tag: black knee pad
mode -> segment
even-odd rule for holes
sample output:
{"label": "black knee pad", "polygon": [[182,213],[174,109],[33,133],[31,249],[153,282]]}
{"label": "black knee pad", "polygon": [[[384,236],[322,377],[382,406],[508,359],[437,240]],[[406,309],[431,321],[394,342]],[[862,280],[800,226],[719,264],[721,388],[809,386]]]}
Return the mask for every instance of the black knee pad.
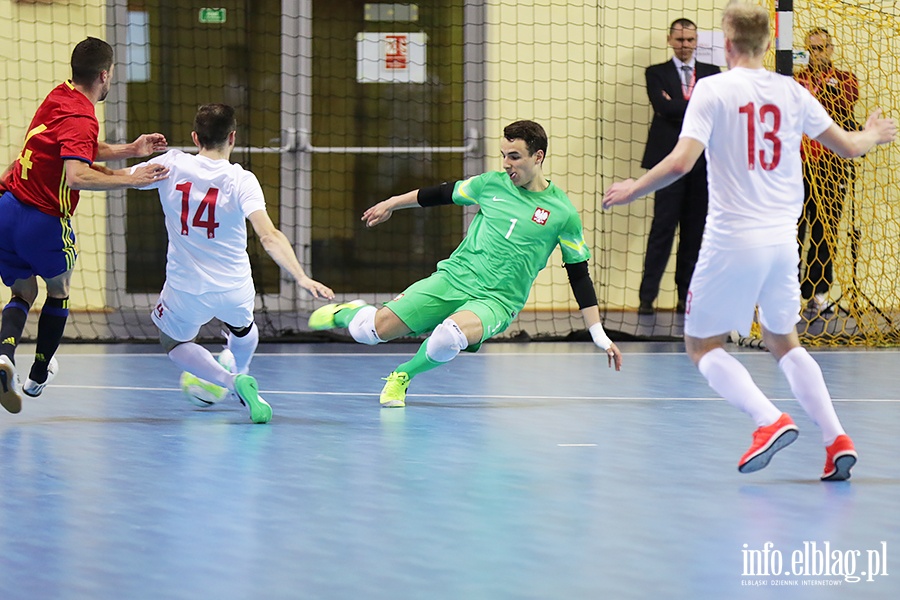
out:
{"label": "black knee pad", "polygon": [[252,329],[254,323],[242,328],[237,328],[225,322],[226,329],[227,327],[231,334],[239,338],[246,337]]}

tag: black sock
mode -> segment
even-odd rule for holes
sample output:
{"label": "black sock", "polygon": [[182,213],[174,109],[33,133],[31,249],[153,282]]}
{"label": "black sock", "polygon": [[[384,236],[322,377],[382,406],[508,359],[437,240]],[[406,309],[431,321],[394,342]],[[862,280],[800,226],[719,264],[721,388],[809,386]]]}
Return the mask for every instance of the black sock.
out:
{"label": "black sock", "polygon": [[0,355],[5,355],[15,364],[14,356],[17,345],[23,333],[27,318],[30,306],[26,301],[14,295],[2,311],[2,319],[0,319]]}
{"label": "black sock", "polygon": [[68,315],[68,298],[54,298],[48,297],[45,302],[39,319],[38,326],[35,360],[29,376],[34,382],[41,383],[46,382],[48,364],[58,348],[63,335]]}

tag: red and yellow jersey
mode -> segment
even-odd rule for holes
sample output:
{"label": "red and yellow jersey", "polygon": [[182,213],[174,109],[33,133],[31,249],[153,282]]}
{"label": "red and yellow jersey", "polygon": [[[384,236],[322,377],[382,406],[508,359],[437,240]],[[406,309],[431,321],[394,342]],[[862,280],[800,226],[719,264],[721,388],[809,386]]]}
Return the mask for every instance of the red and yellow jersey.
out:
{"label": "red and yellow jersey", "polygon": [[91,165],[97,157],[98,147],[99,124],[94,111],[94,106],[86,96],[75,88],[71,81],[66,81],[52,90],[37,110],[26,135],[24,146],[14,165],[5,187],[20,201],[33,206],[45,213],[60,217],[69,217],[75,212],[79,198],[79,191],[68,188],[65,175],[65,160],[76,159]]}
{"label": "red and yellow jersey", "polygon": [[[860,129],[854,118],[854,106],[859,99],[859,84],[856,76],[851,72],[831,68],[826,71],[816,71],[806,68],[795,74],[795,79],[808,90],[823,106],[838,126],[845,130],[852,131]],[[805,136],[801,149],[803,160],[815,161],[820,159],[823,154],[834,154],[818,142]]]}

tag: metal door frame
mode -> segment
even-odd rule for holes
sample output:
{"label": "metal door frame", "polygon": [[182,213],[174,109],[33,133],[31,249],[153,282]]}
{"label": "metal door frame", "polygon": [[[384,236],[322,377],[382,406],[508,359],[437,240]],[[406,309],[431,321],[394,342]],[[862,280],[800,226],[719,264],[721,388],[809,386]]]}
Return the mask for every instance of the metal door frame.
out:
{"label": "metal door frame", "polygon": [[[312,123],[312,0],[282,0],[281,31],[281,146],[272,148],[247,148],[251,152],[279,153],[281,157],[280,198],[280,228],[291,242],[304,269],[311,271],[311,230],[302,224],[310,222],[312,210],[312,155],[317,152],[361,151],[361,148],[318,148],[311,145],[308,138]],[[464,51],[464,146],[416,149],[421,153],[459,152],[464,154],[464,177],[482,173],[485,165],[484,147],[481,141],[485,126],[485,29],[487,0],[465,0]],[[125,288],[126,258],[126,191],[107,191],[107,305],[113,308],[149,310],[157,300],[157,293],[128,293]],[[105,104],[106,139],[110,143],[125,143],[127,135],[127,86],[123,76],[127,44],[127,0],[111,0],[107,7],[107,39],[112,46],[120,68]],[[257,309],[264,305],[269,311],[308,312],[321,303],[298,289],[291,277],[282,271],[280,293],[257,296]],[[411,149],[376,147],[362,152],[397,152]],[[462,218],[467,225],[471,215],[464,211]],[[363,296],[367,301],[376,302],[378,298]],[[114,168],[122,168],[122,164],[110,164]]]}

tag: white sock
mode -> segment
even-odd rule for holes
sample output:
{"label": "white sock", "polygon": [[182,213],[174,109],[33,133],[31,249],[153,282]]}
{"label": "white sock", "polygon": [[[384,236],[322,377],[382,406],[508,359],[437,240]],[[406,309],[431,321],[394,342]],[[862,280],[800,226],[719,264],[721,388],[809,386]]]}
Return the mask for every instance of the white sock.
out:
{"label": "white sock", "polygon": [[237,373],[241,374],[245,374],[249,373],[249,365],[258,346],[259,336],[258,329],[254,321],[250,330],[244,337],[239,337],[231,333],[228,337],[228,346],[235,358]]}
{"label": "white sock", "polygon": [[756,385],[746,368],[735,358],[729,354],[722,348],[717,348],[703,355],[698,364],[698,369],[707,380],[710,386],[714,390],[732,405],[751,416],[758,427],[771,425],[783,414],[762,392]]}
{"label": "white sock", "polygon": [[234,377],[223,367],[218,362],[210,352],[198,344],[191,342],[179,344],[167,354],[173,362],[183,370],[187,371],[202,379],[232,390]]}
{"label": "white sock", "polygon": [[779,366],[789,382],[792,392],[811,419],[821,428],[824,442],[826,446],[831,444],[837,436],[845,433],[834,409],[831,397],[824,380],[821,369],[805,348],[797,347],[788,352],[779,362]]}

